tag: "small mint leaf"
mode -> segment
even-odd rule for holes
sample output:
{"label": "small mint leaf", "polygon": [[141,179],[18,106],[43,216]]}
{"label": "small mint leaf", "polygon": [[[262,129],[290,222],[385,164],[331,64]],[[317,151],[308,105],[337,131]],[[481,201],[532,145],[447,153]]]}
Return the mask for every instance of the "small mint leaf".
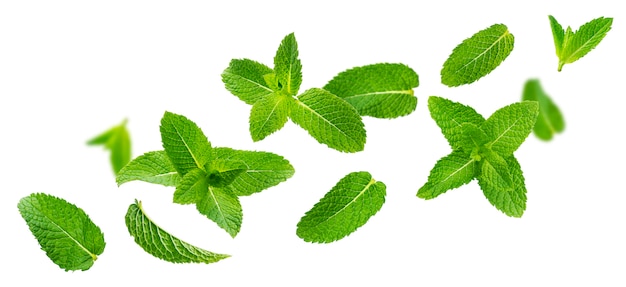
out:
{"label": "small mint leaf", "polygon": [[208,191],[201,194],[199,200],[196,204],[197,210],[208,218],[216,223],[219,227],[223,229],[234,238],[241,228],[243,214],[241,205],[237,196],[232,193],[228,188],[221,188],[209,186]]}
{"label": "small mint leaf", "polygon": [[486,120],[472,108],[468,106],[448,100],[444,98],[434,96],[430,96],[428,100],[428,106],[432,118],[440,128],[444,136],[448,141],[453,150],[461,148],[463,145],[463,134],[462,123],[470,123],[479,126]]}
{"label": "small mint leaf", "polygon": [[265,82],[265,75],[268,74],[273,73],[273,70],[265,65],[249,59],[232,59],[228,68],[225,69],[221,76],[227,90],[244,102],[251,105],[257,101],[274,92],[271,87]]}
{"label": "small mint leaf", "polygon": [[164,151],[152,151],[139,156],[131,161],[118,172],[116,179],[118,186],[124,183],[136,180],[167,186],[176,186],[181,178],[167,155]]}
{"label": "small mint leaf", "polygon": [[508,188],[503,188],[502,183],[492,178],[497,175],[492,173],[484,174],[478,177],[478,182],[485,196],[493,206],[507,215],[513,217],[521,217],[526,209],[526,191],[523,174],[520,166],[517,160],[512,156],[505,157],[508,168],[508,172],[512,181],[512,187]]}
{"label": "small mint leaf", "polygon": [[205,164],[210,160],[211,148],[211,144],[198,126],[193,122],[183,116],[166,111],[161,121],[160,130],[164,149],[177,171],[183,176],[189,171],[196,168],[204,168]]}
{"label": "small mint leaf", "polygon": [[203,194],[207,192],[209,185],[207,177],[207,173],[201,169],[198,168],[191,170],[184,176],[180,182],[176,187],[174,194],[173,202],[180,204],[192,204],[197,202]]}
{"label": "small mint leaf", "polygon": [[131,142],[129,133],[126,127],[127,120],[125,120],[120,124],[113,127],[88,141],[87,145],[102,145],[107,149],[111,151],[110,158],[111,163],[114,173],[116,174],[131,160]]}
{"label": "small mint leaf", "polygon": [[537,118],[539,107],[537,102],[531,101],[524,101],[506,106],[496,111],[481,125],[481,129],[485,131],[491,141],[486,146],[504,156],[511,155],[524,141],[533,129]]}
{"label": "small mint leaf", "polygon": [[274,69],[279,87],[285,95],[294,96],[297,94],[302,81],[301,63],[298,57],[298,48],[294,33],[291,33],[283,39],[276,53],[274,60]]}
{"label": "small mint leaf", "polygon": [[471,157],[467,151],[456,150],[446,156],[440,159],[433,168],[430,173],[427,183],[418,190],[417,196],[424,199],[432,199],[447,191],[461,186],[468,183],[474,178],[478,168],[476,160]]}
{"label": "small mint leaf", "polygon": [[292,98],[281,94],[273,93],[259,100],[253,105],[250,115],[250,134],[254,142],[262,140],[269,135],[281,129],[288,120],[290,105],[290,101],[294,99]]}

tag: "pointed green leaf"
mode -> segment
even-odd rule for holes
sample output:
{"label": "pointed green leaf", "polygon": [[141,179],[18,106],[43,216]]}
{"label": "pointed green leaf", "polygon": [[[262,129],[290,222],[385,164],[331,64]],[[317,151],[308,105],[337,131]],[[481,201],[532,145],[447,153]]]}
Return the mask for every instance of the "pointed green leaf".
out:
{"label": "pointed green leaf", "polygon": [[417,103],[417,99],[414,95],[413,89],[419,85],[418,75],[409,67],[403,64],[382,63],[358,67],[341,72],[322,88],[345,100],[357,109],[361,116],[370,116],[380,118],[394,118],[407,115],[415,110]]}
{"label": "pointed green leaf", "polygon": [[265,80],[265,75],[273,73],[273,70],[265,65],[249,59],[232,59],[228,68],[225,69],[221,76],[227,90],[244,102],[251,105],[268,95],[272,94],[274,92]]}
{"label": "pointed green leaf", "polygon": [[280,89],[284,92],[285,95],[294,96],[297,94],[302,81],[301,63],[298,57],[298,48],[294,33],[291,33],[283,39],[278,49],[274,59],[274,68]]}
{"label": "pointed green leaf", "polygon": [[252,107],[250,117],[250,131],[253,141],[259,141],[263,139],[267,136],[282,128],[288,119],[290,106],[289,101],[293,100],[293,98],[280,94],[274,93],[267,96],[257,101]]}
{"label": "pointed green leaf", "polygon": [[366,138],[366,133],[361,118],[356,110],[348,103],[327,91],[322,89],[314,88],[306,91],[293,101],[290,116],[293,122],[297,124],[309,132],[317,141],[337,150],[344,152],[356,152],[364,149]]}
{"label": "pointed green leaf", "polygon": [[502,108],[493,113],[482,125],[481,129],[485,131],[491,140],[487,147],[498,153],[502,156],[507,156],[512,154],[524,141],[530,133],[534,126],[538,113],[539,107],[537,102],[531,101],[526,101],[515,103]]}
{"label": "pointed green leaf", "polygon": [[308,242],[313,242],[326,243],[336,241],[345,237],[352,233],[362,226],[373,216],[380,210],[385,201],[386,187],[384,183],[375,181],[368,172],[353,172],[343,178],[310,210],[303,216],[297,226],[297,235],[304,240]]}
{"label": "pointed green leaf", "polygon": [[234,238],[241,228],[243,214],[241,205],[237,196],[232,193],[228,188],[221,188],[209,186],[208,191],[200,195],[200,199],[196,204],[197,210],[202,214],[206,216],[227,232]]}
{"label": "pointed green leaf", "polygon": [[67,270],[88,270],[105,248],[105,243],[103,235],[99,227],[95,225],[84,211],[76,206],[60,198],[41,193],[34,193],[19,200],[18,208],[21,215],[28,225],[30,230],[50,259],[61,268]]}
{"label": "pointed green leaf", "polygon": [[507,161],[497,153],[491,150],[487,149],[483,149],[481,153],[480,172],[479,178],[480,177],[482,181],[488,181],[488,184],[498,190],[505,190],[512,189],[512,178],[509,171],[509,167]]}
{"label": "pointed green leaf", "polygon": [[561,133],[565,127],[565,122],[562,113],[549,96],[544,91],[540,84],[539,80],[535,79],[530,79],[525,83],[522,99],[526,101],[537,101],[539,105],[539,113],[533,130],[536,136],[541,139],[546,141],[551,139],[555,133]]}
{"label": "pointed green leaf", "polygon": [[455,48],[449,57],[445,62],[441,71],[441,82],[448,86],[453,87],[471,83],[487,75],[497,67],[506,59],[513,49],[514,45],[514,37],[503,24],[495,24],[487,28],[478,32],[471,37],[465,40]]}
{"label": "pointed green leaf", "polygon": [[496,175],[492,173],[483,174],[478,177],[478,182],[484,194],[492,205],[507,215],[513,217],[521,217],[526,209],[526,189],[521,167],[513,155],[503,158],[507,161],[508,171],[512,180],[512,188],[501,188],[502,183],[493,179]]}
{"label": "pointed green leaf", "polygon": [[134,159],[118,172],[116,179],[118,186],[124,183],[136,180],[167,186],[176,186],[181,178],[167,155],[164,151],[154,151],[143,154]]}
{"label": "pointed green leaf", "polygon": [[470,151],[475,148],[480,147],[489,142],[489,139],[486,133],[476,125],[472,123],[466,123],[468,122],[462,124],[461,128],[462,132],[462,136],[461,143],[464,150]]}
{"label": "pointed green leaf", "polygon": [[[584,56],[598,45],[611,28],[613,18],[609,18],[599,17],[584,24],[574,33],[566,33],[563,41],[564,45],[559,53],[557,48],[557,52],[559,57],[559,62],[558,71],[561,71],[563,65],[574,62]],[[568,32],[572,30],[568,27]]]}
{"label": "pointed green leaf", "polygon": [[209,161],[211,152],[211,144],[198,126],[193,122],[183,116],[166,111],[161,121],[160,130],[164,149],[177,171],[183,176],[189,171],[196,168],[204,168],[205,164]]}
{"label": "pointed green leaf", "polygon": [[141,202],[136,201],[129,206],[125,219],[126,225],[130,234],[138,245],[148,253],[163,260],[174,263],[212,263],[230,257],[230,255],[214,253],[204,249],[199,248],[177,238],[167,232],[154,223],[144,212]]}
{"label": "pointed green leaf", "polygon": [[233,193],[238,196],[244,196],[259,192],[273,186],[285,181],[293,175],[295,171],[291,164],[281,156],[268,152],[248,151],[236,150],[228,148],[218,148],[213,149],[214,162],[225,161],[231,162],[233,166],[244,166],[245,170],[234,179],[229,186]]}
{"label": "pointed green leaf", "polygon": [[558,22],[552,15],[549,15],[549,18],[552,31],[553,35],[557,58],[562,53],[562,49],[564,40],[564,36],[565,32],[561,25]]}
{"label": "pointed green leaf", "polygon": [[428,105],[431,116],[440,128],[443,134],[448,141],[452,149],[460,149],[463,145],[463,135],[462,123],[470,123],[479,126],[486,120],[472,108],[440,97],[430,96],[428,100]]}
{"label": "pointed green leaf", "polygon": [[126,127],[127,120],[124,120],[121,124],[117,125],[97,136],[87,142],[88,145],[103,145],[111,151],[110,159],[114,173],[118,173],[131,159],[131,143],[130,136]]}
{"label": "pointed green leaf", "polygon": [[207,177],[207,173],[201,169],[198,168],[191,170],[185,175],[177,186],[174,193],[173,202],[180,204],[190,204],[195,203],[200,200],[202,195],[207,192],[209,185]]}
{"label": "pointed green leaf", "polygon": [[424,199],[432,199],[447,191],[461,186],[470,182],[474,177],[477,172],[477,162],[466,152],[459,150],[455,150],[445,157],[441,158],[432,169],[428,178],[428,182],[418,190],[417,196]]}

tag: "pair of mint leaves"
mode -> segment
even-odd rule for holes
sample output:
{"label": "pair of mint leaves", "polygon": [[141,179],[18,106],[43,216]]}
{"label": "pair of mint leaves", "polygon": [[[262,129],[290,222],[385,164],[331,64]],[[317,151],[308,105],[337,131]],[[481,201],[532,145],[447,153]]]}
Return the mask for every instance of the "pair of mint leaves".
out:
{"label": "pair of mint leaves", "polygon": [[361,116],[370,116],[380,118],[394,118],[410,114],[416,108],[417,100],[412,89],[419,85],[418,75],[406,65],[389,63],[376,64],[353,68],[340,73],[322,88],[312,88],[298,94],[302,81],[302,67],[295,37],[292,32],[282,40],[274,58],[274,69],[251,59],[233,59],[221,75],[227,90],[252,107],[249,119],[252,141],[259,141],[282,128],[289,119],[307,131],[313,138],[331,148],[344,152],[357,152],[363,150],[366,140],[366,133]]}

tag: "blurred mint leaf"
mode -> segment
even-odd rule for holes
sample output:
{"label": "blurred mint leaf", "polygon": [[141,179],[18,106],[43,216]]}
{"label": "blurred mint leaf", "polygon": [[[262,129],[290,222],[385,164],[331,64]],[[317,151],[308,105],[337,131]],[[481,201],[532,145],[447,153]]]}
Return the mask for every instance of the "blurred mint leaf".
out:
{"label": "blurred mint leaf", "polygon": [[111,152],[110,157],[111,164],[114,172],[116,174],[131,160],[131,142],[129,133],[126,127],[127,120],[125,120],[120,124],[113,127],[88,141],[87,144],[92,146],[101,145],[103,146]]}
{"label": "blurred mint leaf", "polygon": [[546,141],[551,140],[554,134],[563,132],[565,128],[565,123],[564,118],[560,110],[552,100],[545,92],[541,86],[539,80],[535,79],[530,79],[525,84],[522,96],[522,100],[527,101],[537,101],[539,105],[539,113],[533,130],[535,135],[539,138]]}

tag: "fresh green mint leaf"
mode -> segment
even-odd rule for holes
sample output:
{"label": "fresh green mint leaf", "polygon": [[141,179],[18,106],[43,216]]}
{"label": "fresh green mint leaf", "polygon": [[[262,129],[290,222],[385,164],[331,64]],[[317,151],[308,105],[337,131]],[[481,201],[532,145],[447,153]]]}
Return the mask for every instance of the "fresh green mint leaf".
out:
{"label": "fresh green mint leaf", "polygon": [[488,169],[492,171],[482,174],[478,178],[478,182],[486,197],[493,206],[507,215],[513,217],[521,217],[526,209],[526,189],[521,168],[517,160],[512,155],[504,158],[506,161],[508,168],[508,172],[512,181],[512,186],[509,188],[504,188],[503,183],[498,177],[495,170]]}
{"label": "fresh green mint leaf", "polygon": [[480,148],[489,141],[488,135],[479,127],[472,123],[465,122],[461,125],[462,137],[462,141],[461,139],[463,149],[468,150],[472,150],[476,148]]}
{"label": "fresh green mint leaf", "polygon": [[424,199],[432,199],[449,190],[459,187],[468,183],[473,180],[477,172],[478,166],[477,161],[471,157],[469,153],[461,150],[454,150],[452,153],[440,159],[432,169],[428,178],[428,182],[421,187],[418,191],[417,196]]}
{"label": "fresh green mint leaf", "polygon": [[126,225],[130,234],[138,245],[146,252],[156,257],[169,262],[176,263],[213,263],[229,257],[231,255],[213,253],[204,249],[199,248],[177,238],[162,229],[149,218],[144,211],[141,202],[137,201],[129,206],[125,219]]}
{"label": "fresh green mint leaf", "polygon": [[462,123],[470,123],[479,126],[486,120],[472,108],[463,104],[457,103],[441,97],[431,96],[428,100],[428,106],[431,116],[440,128],[444,136],[448,141],[453,150],[460,149],[463,145],[463,134]]}
{"label": "fresh green mint leaf", "polygon": [[533,101],[526,101],[512,104],[500,109],[495,112],[485,121],[481,127],[487,134],[491,141],[487,145],[489,148],[503,156],[511,155],[523,142],[531,132],[535,124],[539,110],[538,103]]}
{"label": "fresh green mint leaf", "polygon": [[211,150],[211,144],[198,126],[193,122],[183,116],[166,111],[161,121],[160,130],[164,149],[172,163],[178,172],[183,176],[189,171],[196,168],[204,168],[205,164],[210,160]]}
{"label": "fresh green mint leaf", "polygon": [[345,100],[358,110],[360,116],[370,116],[378,118],[394,118],[407,115],[415,110],[417,103],[417,99],[414,95],[413,89],[419,85],[418,74],[405,64],[381,63],[357,67],[341,72],[322,88]]}
{"label": "fresh green mint leaf", "polygon": [[526,82],[521,100],[528,101],[537,101],[539,105],[539,113],[533,130],[535,135],[539,138],[546,141],[551,140],[554,134],[563,132],[565,128],[565,122],[562,114],[560,110],[552,100],[545,92],[541,86],[539,80],[535,79],[531,79]]}
{"label": "fresh green mint leaf", "polygon": [[449,57],[445,62],[441,71],[441,82],[449,87],[453,87],[474,82],[490,73],[506,59],[513,49],[514,45],[514,37],[505,25],[501,24],[495,24],[487,28],[478,32],[471,37],[465,40],[455,48]]}
{"label": "fresh green mint leaf", "polygon": [[220,227],[226,231],[234,238],[240,230],[243,216],[241,204],[237,196],[228,188],[221,188],[208,185],[208,191],[201,194],[199,199],[196,203],[197,210],[208,218],[216,223]]}
{"label": "fresh green mint leaf", "polygon": [[297,235],[304,240],[308,242],[328,243],[344,238],[355,231],[362,226],[373,216],[380,210],[385,201],[386,187],[384,183],[374,180],[368,172],[353,172],[343,178],[310,210],[303,216],[297,226]]}
{"label": "fresh green mint leaf", "polygon": [[506,191],[513,188],[512,183],[512,178],[509,171],[509,167],[507,161],[497,153],[485,148],[481,154],[480,169],[480,176],[478,177],[479,185],[481,181],[487,181],[487,184],[491,186],[496,190]]}
{"label": "fresh green mint leaf", "polygon": [[198,202],[203,193],[206,193],[209,187],[208,176],[206,172],[202,169],[198,168],[191,170],[185,175],[177,186],[174,195],[173,199],[174,203],[183,204],[192,204]]}
{"label": "fresh green mint leaf", "polygon": [[272,74],[273,70],[265,65],[249,59],[232,59],[228,68],[226,68],[222,74],[222,81],[225,83],[226,89],[246,103],[251,105],[268,95],[273,93],[272,87],[266,83],[265,76],[268,74]]}
{"label": "fresh green mint leaf", "polygon": [[278,49],[274,59],[274,69],[279,88],[280,88],[284,95],[290,96],[294,96],[297,94],[302,81],[301,63],[298,57],[298,48],[294,33],[291,33],[283,39]]}
{"label": "fresh green mint leaf", "polygon": [[362,120],[356,109],[345,101],[325,90],[317,88],[313,88],[306,91],[299,96],[297,100],[293,101],[291,111],[291,117],[292,121],[308,131],[310,135],[321,143],[325,144],[334,149],[344,152],[357,152],[364,149],[366,138],[366,134]]}
{"label": "fresh green mint leaf", "polygon": [[612,24],[613,18],[600,17],[592,20],[584,24],[575,32],[569,27],[564,32],[562,27],[553,16],[549,15],[549,18],[553,34],[557,57],[559,58],[558,71],[560,72],[565,64],[573,63],[584,56],[596,47],[606,35],[611,28]]}
{"label": "fresh green mint leaf", "polygon": [[293,99],[291,97],[277,93],[268,95],[254,103],[250,115],[250,131],[253,141],[259,141],[278,130],[280,130],[288,120],[290,108],[290,103]]}
{"label": "fresh green mint leaf", "polygon": [[292,177],[295,171],[292,165],[285,159],[281,156],[269,152],[249,151],[237,150],[229,148],[217,147],[213,149],[214,162],[224,161],[229,162],[231,166],[246,168],[243,172],[231,182],[229,186],[233,193],[238,196],[247,196],[261,191],[276,185],[287,180],[288,178]]}
{"label": "fresh green mint leaf", "polygon": [[152,151],[139,156],[131,161],[118,172],[116,179],[118,186],[124,183],[131,181],[138,180],[150,183],[159,184],[166,186],[176,186],[179,182],[181,178],[165,151]]}
{"label": "fresh green mint leaf", "polygon": [[115,175],[131,160],[131,145],[130,136],[126,126],[127,120],[125,120],[120,124],[113,127],[99,135],[93,138],[86,143],[89,145],[103,145],[106,149],[111,150],[110,159]]}
{"label": "fresh green mint leaf", "polygon": [[89,270],[95,261],[104,251],[105,243],[103,235],[99,227],[95,225],[84,211],[73,204],[68,202],[63,199],[41,193],[34,193],[21,199],[18,204],[19,212],[28,225],[30,230],[50,259],[61,268],[67,271],[72,270]]}

